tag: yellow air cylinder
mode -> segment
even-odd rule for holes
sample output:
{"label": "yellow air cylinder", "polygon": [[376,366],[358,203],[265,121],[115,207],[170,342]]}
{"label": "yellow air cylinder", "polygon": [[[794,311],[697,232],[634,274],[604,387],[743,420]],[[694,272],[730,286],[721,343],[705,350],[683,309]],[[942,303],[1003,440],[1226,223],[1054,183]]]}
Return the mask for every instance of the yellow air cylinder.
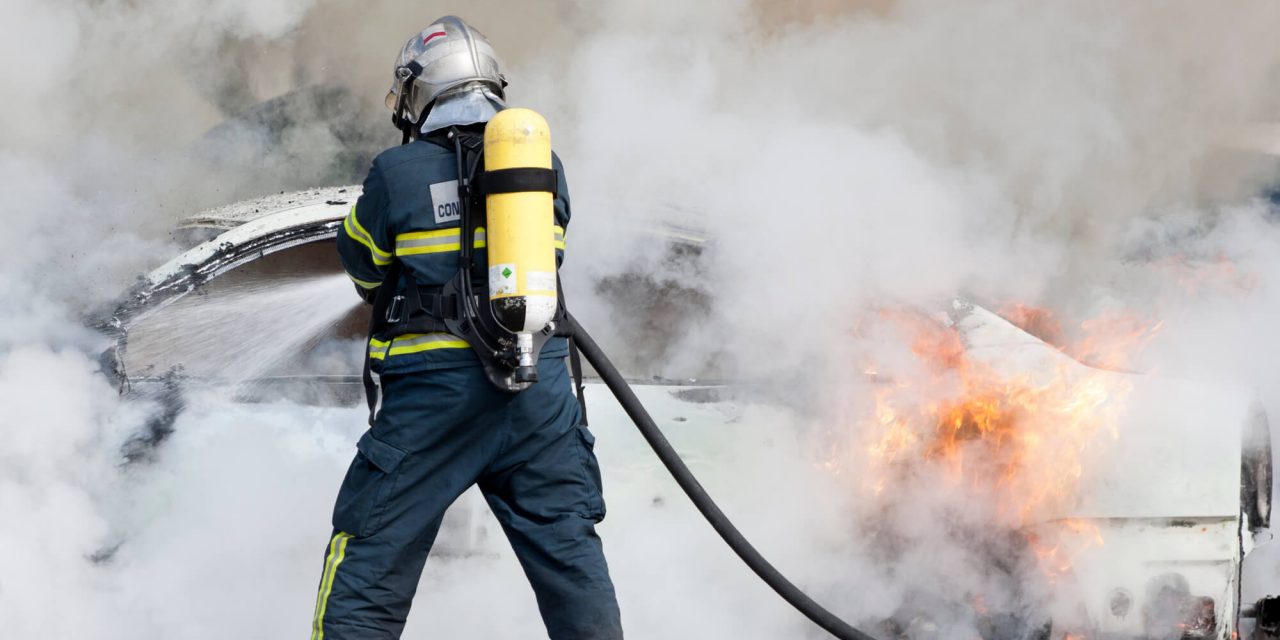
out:
{"label": "yellow air cylinder", "polygon": [[[545,191],[490,194],[486,196],[486,238],[489,266],[489,292],[496,316],[506,329],[518,334],[540,331],[553,320],[557,307],[557,293],[553,195]],[[515,168],[552,168],[552,154],[549,127],[543,116],[529,109],[509,108],[498,112],[486,125],[484,136],[484,167],[487,172]]]}

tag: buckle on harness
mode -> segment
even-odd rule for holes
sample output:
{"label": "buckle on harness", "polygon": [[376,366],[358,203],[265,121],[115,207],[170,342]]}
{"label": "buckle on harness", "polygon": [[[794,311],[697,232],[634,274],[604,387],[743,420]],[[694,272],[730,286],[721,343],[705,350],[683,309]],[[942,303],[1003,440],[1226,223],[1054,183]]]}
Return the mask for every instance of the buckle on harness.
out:
{"label": "buckle on harness", "polygon": [[401,322],[400,312],[403,310],[405,295],[396,295],[391,300],[388,306],[385,317],[386,321],[393,324]]}

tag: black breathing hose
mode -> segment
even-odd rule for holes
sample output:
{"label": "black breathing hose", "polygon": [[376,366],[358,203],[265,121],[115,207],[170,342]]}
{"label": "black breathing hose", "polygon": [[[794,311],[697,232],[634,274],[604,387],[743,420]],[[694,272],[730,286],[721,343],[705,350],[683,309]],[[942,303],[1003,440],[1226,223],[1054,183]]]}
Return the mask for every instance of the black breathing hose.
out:
{"label": "black breathing hose", "polygon": [[758,552],[732,523],[716,504],[676,452],[623,378],[600,348],[572,315],[566,315],[566,321],[583,356],[593,367],[633,421],[658,457],[704,517],[737,555],[766,583],[791,605],[833,636],[842,640],[875,640],[873,637],[856,629],[820,605],[787,579]]}

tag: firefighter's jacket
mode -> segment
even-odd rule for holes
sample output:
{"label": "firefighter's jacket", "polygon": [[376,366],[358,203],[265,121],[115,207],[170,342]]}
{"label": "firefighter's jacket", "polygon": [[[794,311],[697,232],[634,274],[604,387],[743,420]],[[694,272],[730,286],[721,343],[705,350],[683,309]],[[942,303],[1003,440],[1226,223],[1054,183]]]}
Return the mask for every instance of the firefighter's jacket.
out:
{"label": "firefighter's jacket", "polygon": [[[387,268],[397,259],[421,286],[442,286],[457,274],[460,243],[460,210],[457,161],[455,151],[433,141],[418,140],[385,151],[375,158],[358,200],[337,234],[338,251],[345,270],[357,286],[370,292],[382,285]],[[465,341],[448,333],[406,334],[388,342],[372,338],[369,348],[372,369],[381,374],[397,374],[464,366],[481,366],[478,358]],[[571,215],[568,192],[561,162],[553,154],[553,167],[558,173],[558,195],[555,200],[555,242],[558,265],[563,258],[564,234]],[[477,291],[482,294],[487,277],[487,256],[483,227],[479,228],[474,239]],[[541,352],[542,359],[567,356],[567,341],[560,337],[549,339]],[[399,292],[403,287],[403,281],[393,284]]]}

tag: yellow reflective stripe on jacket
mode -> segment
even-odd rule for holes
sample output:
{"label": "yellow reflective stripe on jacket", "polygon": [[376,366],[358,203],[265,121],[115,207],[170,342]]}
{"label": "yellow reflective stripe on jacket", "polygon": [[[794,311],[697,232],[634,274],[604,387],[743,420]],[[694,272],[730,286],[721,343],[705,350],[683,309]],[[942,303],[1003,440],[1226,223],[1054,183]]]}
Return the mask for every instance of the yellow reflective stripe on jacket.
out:
{"label": "yellow reflective stripe on jacket", "polygon": [[365,289],[373,289],[378,287],[382,284],[379,282],[375,282],[365,281],[348,274],[348,277],[356,284],[361,287]]}
{"label": "yellow reflective stripe on jacket", "polygon": [[395,338],[390,342],[370,338],[369,358],[376,360],[382,360],[389,356],[394,356],[439,349],[469,348],[469,343],[449,333],[440,332],[424,334],[406,334]]}
{"label": "yellow reflective stripe on jacket", "polygon": [[356,215],[356,209],[354,205],[344,221],[344,228],[349,237],[369,249],[374,263],[380,266],[389,265],[392,261],[392,254],[377,247],[372,237],[360,224]]}
{"label": "yellow reflective stripe on jacket", "polygon": [[[460,250],[460,232],[458,228],[444,229],[403,233],[396,236],[395,254],[399,256],[440,253]],[[565,230],[557,224],[554,228],[554,237],[555,249],[565,250]],[[477,227],[473,244],[474,248],[486,248],[486,235],[484,227]]]}
{"label": "yellow reflective stripe on jacket", "polygon": [[[395,255],[413,255],[459,251],[461,247],[460,239],[461,235],[458,228],[411,232],[396,235]],[[486,235],[483,227],[478,227],[473,238],[473,248],[486,248]]]}
{"label": "yellow reflective stripe on jacket", "polygon": [[340,531],[332,538],[317,598],[316,610],[313,620],[313,632],[310,640],[323,640],[324,635],[323,622],[329,596],[332,590],[333,582],[338,568],[344,559],[348,540],[354,536]]}

